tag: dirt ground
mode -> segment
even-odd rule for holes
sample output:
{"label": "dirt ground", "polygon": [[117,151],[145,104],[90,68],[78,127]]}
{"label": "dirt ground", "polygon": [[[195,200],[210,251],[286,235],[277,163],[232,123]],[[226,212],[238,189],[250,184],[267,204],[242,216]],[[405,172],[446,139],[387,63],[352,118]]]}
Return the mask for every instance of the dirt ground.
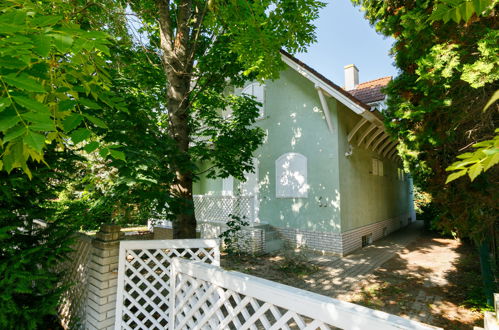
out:
{"label": "dirt ground", "polygon": [[473,247],[458,240],[447,238],[435,237],[431,234],[424,234],[374,271],[352,282],[348,289],[344,291],[344,282],[340,291],[335,285],[334,276],[330,268],[309,261],[311,252],[296,252],[288,250],[277,255],[257,256],[222,256],[222,267],[235,270],[343,300],[447,329],[472,329],[474,325],[483,326],[483,317],[481,312],[475,308],[481,297],[481,285],[478,255]]}

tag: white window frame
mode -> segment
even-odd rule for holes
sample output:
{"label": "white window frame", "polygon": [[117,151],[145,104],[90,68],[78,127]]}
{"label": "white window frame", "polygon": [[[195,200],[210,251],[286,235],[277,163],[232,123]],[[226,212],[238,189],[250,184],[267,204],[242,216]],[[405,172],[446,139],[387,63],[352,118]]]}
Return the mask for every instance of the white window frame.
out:
{"label": "white window frame", "polygon": [[[253,82],[244,87],[241,92],[241,95],[245,94],[248,95],[256,97],[256,101],[260,102],[262,105],[258,107],[259,111],[259,115],[256,120],[259,120],[264,119],[265,115],[265,84],[262,84],[258,82]],[[261,88],[261,98],[258,97],[255,92],[255,87],[260,88]]]}

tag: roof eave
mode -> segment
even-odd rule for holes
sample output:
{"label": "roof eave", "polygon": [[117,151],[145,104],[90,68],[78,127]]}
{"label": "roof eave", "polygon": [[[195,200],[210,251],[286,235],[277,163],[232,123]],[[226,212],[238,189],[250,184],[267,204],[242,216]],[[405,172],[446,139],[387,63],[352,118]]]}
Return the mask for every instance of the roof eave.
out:
{"label": "roof eave", "polygon": [[383,125],[382,115],[379,113],[369,111],[371,107],[365,104],[340,87],[335,84],[307,65],[281,49],[281,55],[283,62],[313,83],[316,87],[320,88],[330,96],[336,99],[355,113],[365,118],[369,121],[374,123],[378,126]]}

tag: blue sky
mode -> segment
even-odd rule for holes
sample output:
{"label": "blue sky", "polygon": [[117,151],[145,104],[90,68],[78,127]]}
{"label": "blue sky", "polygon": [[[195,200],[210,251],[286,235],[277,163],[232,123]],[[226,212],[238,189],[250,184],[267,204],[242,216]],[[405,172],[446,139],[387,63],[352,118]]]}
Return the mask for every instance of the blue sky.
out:
{"label": "blue sky", "polygon": [[349,0],[325,0],[329,4],[320,11],[320,17],[315,23],[317,27],[317,43],[310,46],[307,53],[295,54],[298,58],[340,86],[344,85],[343,67],[348,64],[355,64],[359,70],[360,83],[385,76],[393,76],[397,73],[396,68],[392,65],[393,61],[389,54],[393,39],[384,37],[376,33],[374,29],[364,18],[358,7],[354,7]]}

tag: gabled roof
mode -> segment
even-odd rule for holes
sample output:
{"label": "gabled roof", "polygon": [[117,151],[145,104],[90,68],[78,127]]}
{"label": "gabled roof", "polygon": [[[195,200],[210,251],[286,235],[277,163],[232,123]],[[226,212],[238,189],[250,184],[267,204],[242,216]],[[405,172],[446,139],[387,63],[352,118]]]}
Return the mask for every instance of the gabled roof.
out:
{"label": "gabled roof", "polygon": [[387,76],[389,77],[384,77],[362,83],[357,85],[355,89],[347,91],[352,95],[359,100],[366,104],[383,100],[385,98],[385,94],[381,90],[392,80],[392,76]]}
{"label": "gabled roof", "polygon": [[285,51],[281,49],[282,58],[285,63],[312,82],[318,87],[322,88],[326,93],[335,98],[354,112],[366,118],[371,122],[376,121],[379,126],[383,125],[381,115],[377,110],[371,111],[371,107],[352,95],[347,91],[340,87],[312,68]]}
{"label": "gabled roof", "polygon": [[281,49],[281,53],[291,60],[300,66],[314,75],[321,80],[330,87],[340,93],[359,106],[366,110],[370,110],[370,107],[351,95],[351,94],[331,81],[311,67],[309,66],[292,55]]}

